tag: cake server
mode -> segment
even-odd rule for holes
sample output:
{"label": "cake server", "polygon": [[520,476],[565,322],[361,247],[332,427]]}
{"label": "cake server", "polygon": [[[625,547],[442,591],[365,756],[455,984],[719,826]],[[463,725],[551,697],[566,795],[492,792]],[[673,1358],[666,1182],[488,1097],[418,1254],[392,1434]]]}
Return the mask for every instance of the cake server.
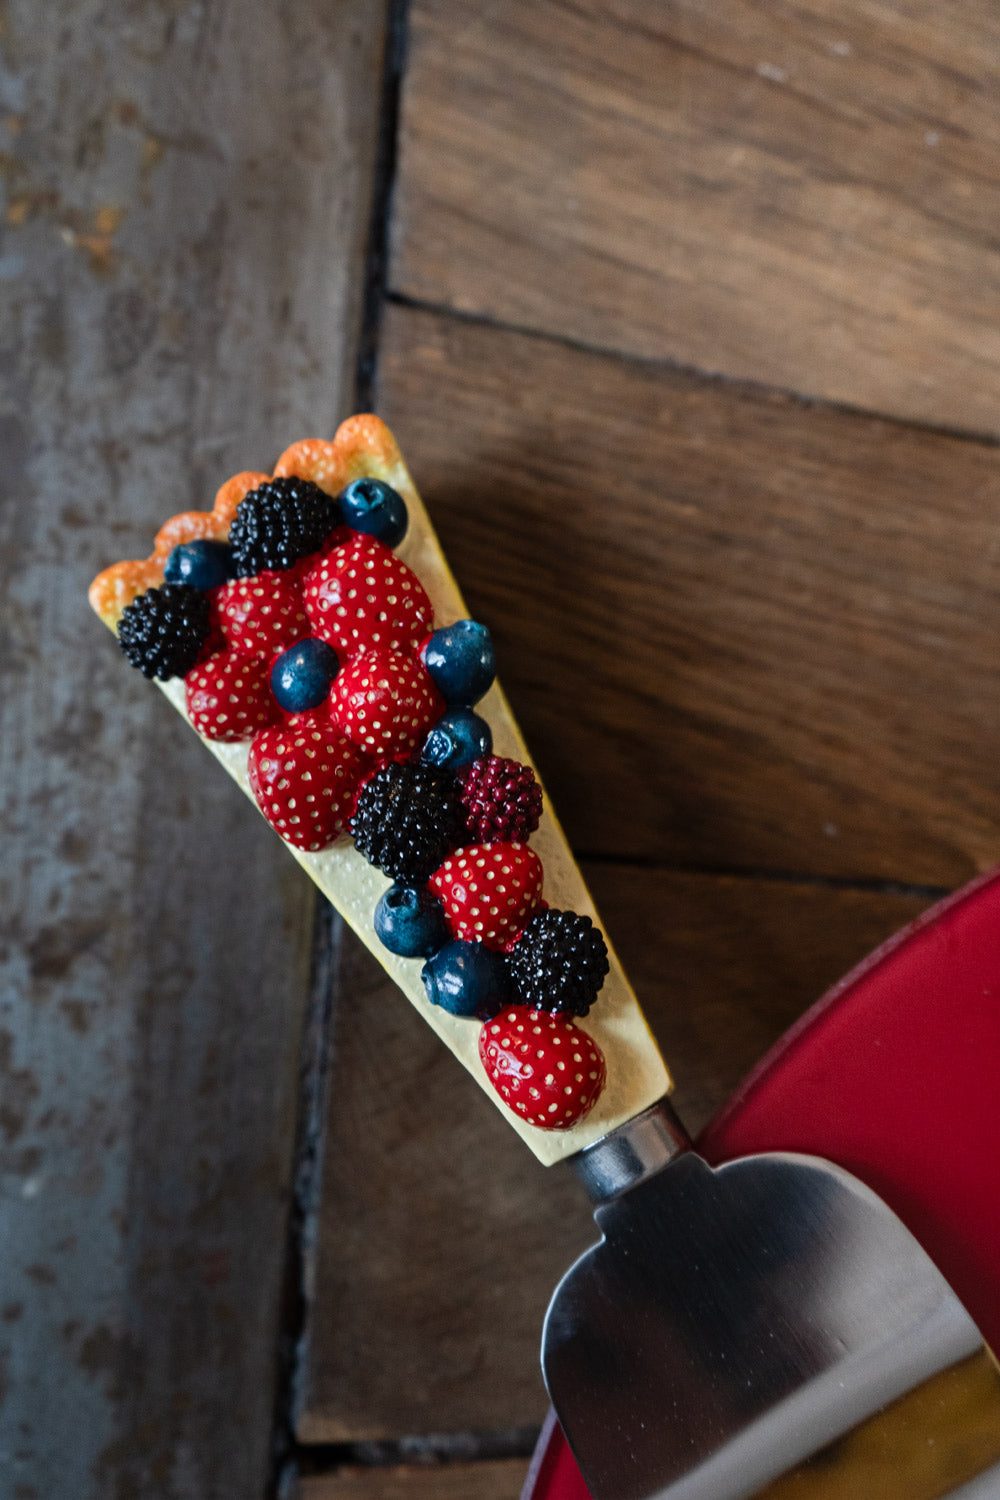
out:
{"label": "cake server", "polygon": [[[664,1097],[670,1077],[614,951],[600,1000],[579,1030],[542,1012],[535,1022],[500,1012],[481,1030],[468,1011],[457,1014],[425,993],[419,960],[387,952],[374,933],[371,914],[390,882],[345,839],[326,847],[290,849],[543,1163],[576,1156],[605,1238],[561,1282],[546,1323],[544,1365],[550,1393],[596,1500],[642,1500],[653,1495],[728,1500],[746,1495],[913,1388],[985,1360],[980,1333],[905,1228],[871,1192],[824,1162],[780,1155],[747,1160],[713,1171],[697,1158]],[[116,564],[94,581],[90,600],[113,630],[128,604],[161,585],[174,547],[197,539],[225,542],[242,500],[291,477],[304,479],[333,496],[359,477],[382,480],[402,495],[410,525],[396,554],[426,592],[437,624],[463,617],[465,607],[395,442],[377,418],[359,417],[344,424],[332,443],[308,440],[285,451],[272,476],[244,471],[221,487],[212,512],[189,512],[166,521],[148,558]],[[588,1114],[557,1130],[531,1122],[526,1096],[563,1092],[552,1049],[562,1046],[584,1090],[591,1042],[605,1053],[608,1083]],[[597,915],[548,801],[532,847],[543,864],[549,906],[588,917]],[[495,683],[476,708],[491,728],[494,752],[530,763],[507,701]],[[546,1043],[552,1076],[505,1075],[492,1080],[484,1066],[492,1043],[513,1053]],[[204,691],[222,712],[250,715],[251,699],[225,698],[263,668],[225,674],[243,658],[233,651]],[[204,741],[248,796],[250,743],[227,734]],[[309,743],[297,729],[278,732],[271,762]],[[184,682],[176,676],[162,687],[186,716]],[[996,1431],[1000,1435],[1000,1394],[991,1386]],[[268,599],[275,588],[261,577],[252,588]],[[366,599],[350,594],[351,608],[363,615]],[[164,595],[150,602],[168,612],[176,605]]]}

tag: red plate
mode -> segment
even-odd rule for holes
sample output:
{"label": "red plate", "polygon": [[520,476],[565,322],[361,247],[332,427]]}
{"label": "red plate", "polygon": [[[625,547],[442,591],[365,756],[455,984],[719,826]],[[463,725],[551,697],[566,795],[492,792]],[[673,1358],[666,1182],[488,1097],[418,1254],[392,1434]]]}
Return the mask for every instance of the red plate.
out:
{"label": "red plate", "polygon": [[[860,964],[793,1027],[738,1089],[697,1142],[702,1153],[712,1163],[759,1151],[788,1150],[823,1156],[850,1171],[874,1189],[911,1229],[943,1272],[994,1349],[1000,1349],[1000,873],[994,871],[931,909]],[[521,1500],[591,1500],[558,1426],[550,1416],[541,1436]]]}

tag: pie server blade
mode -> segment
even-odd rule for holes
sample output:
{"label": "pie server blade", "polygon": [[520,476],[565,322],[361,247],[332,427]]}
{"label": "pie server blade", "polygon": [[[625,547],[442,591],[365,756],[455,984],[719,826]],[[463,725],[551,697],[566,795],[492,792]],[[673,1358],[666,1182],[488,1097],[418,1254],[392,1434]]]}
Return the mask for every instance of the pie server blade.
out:
{"label": "pie server blade", "polygon": [[[1000,1373],[971,1318],[917,1241],[878,1196],[849,1173],[819,1158],[779,1152],[750,1156],[713,1168],[696,1155],[666,1102],[646,1111],[581,1154],[577,1167],[594,1201],[602,1240],[579,1259],[558,1285],[545,1320],[542,1359],[549,1395],[594,1500],[738,1500],[767,1492],[772,1482],[884,1413],[905,1410],[915,1393],[934,1404],[939,1387],[967,1392],[957,1406],[972,1413],[950,1465],[934,1453],[934,1480],[919,1496],[943,1496],[995,1465],[993,1493],[1000,1494]],[[841,1464],[841,1488],[819,1492],[861,1498],[865,1491]],[[935,1443],[926,1423],[911,1436],[919,1448]]]}
{"label": "pie server blade", "polygon": [[[789,1150],[831,1160],[865,1181],[904,1221],[933,1258],[991,1343],[1000,1337],[1000,1160],[995,1083],[1000,1052],[1000,869],[979,877],[922,914],[847,974],[773,1047],[698,1138],[697,1148],[712,1165],[757,1153]],[[921,1500],[951,1493],[965,1500],[997,1500],[1000,1484],[992,1459],[997,1423],[992,1397],[993,1365],[986,1359],[930,1381],[769,1487],[766,1494],[788,1500]],[[551,1411],[538,1445],[521,1500],[592,1500]]]}

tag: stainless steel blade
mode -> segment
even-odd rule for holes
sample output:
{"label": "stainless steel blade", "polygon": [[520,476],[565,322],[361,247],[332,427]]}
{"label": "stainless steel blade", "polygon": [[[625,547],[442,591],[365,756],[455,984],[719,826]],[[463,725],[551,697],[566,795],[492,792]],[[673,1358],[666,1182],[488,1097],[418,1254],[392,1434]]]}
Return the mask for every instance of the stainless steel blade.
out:
{"label": "stainless steel blade", "polygon": [[817,1159],[783,1154],[750,1157],[713,1169],[684,1147],[683,1131],[662,1105],[625,1126],[581,1156],[582,1175],[599,1204],[594,1214],[604,1237],[569,1270],[553,1296],[543,1333],[543,1369],[554,1406],[595,1500],[745,1500],[773,1480],[930,1378],[983,1352],[983,1338],[953,1292],[908,1230],[875,1194],[843,1170]]}

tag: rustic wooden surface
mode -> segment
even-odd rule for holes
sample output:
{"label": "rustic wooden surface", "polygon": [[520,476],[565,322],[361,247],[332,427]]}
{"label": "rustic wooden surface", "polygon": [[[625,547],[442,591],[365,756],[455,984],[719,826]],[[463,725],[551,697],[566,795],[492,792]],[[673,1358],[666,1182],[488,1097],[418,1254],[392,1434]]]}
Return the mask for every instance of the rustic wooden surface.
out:
{"label": "rustic wooden surface", "polygon": [[995,434],[1000,430],[1000,260],[994,228],[1000,206],[1000,17],[988,0],[940,0],[928,5],[819,0],[796,4],[684,0],[585,0],[573,5],[516,0],[497,6],[458,0],[418,0],[412,7],[391,286],[409,297],[615,350],[749,379],[927,423]]}
{"label": "rustic wooden surface", "polygon": [[[997,19],[985,2],[692,5],[641,0],[413,0],[388,6],[408,33],[400,94],[382,74],[384,6],[283,1],[252,18],[231,0],[10,4],[0,34],[2,448],[4,911],[0,1119],[4,1200],[0,1314],[0,1492],[17,1500],[250,1500],[267,1489],[268,1452],[295,1420],[305,1471],[298,1500],[517,1495],[544,1400],[535,1368],[539,1314],[554,1275],[590,1233],[589,1215],[568,1173],[545,1174],[352,944],[332,945],[334,1031],[328,1070],[313,1068],[327,974],[319,966],[304,1080],[298,1078],[312,902],[301,876],[157,695],[124,667],[82,600],[97,567],[145,547],[158,521],[306,433],[328,434],[350,405],[358,340],[367,355],[360,387],[395,427],[472,607],[495,628],[503,677],[679,1082],[678,1103],[696,1127],[789,1022],[869,947],[1000,852],[994,635],[1000,466]],[[304,1272],[309,1306],[293,1411],[275,1381],[299,1326],[281,1291]],[[296,1116],[303,1146],[305,1268],[288,1238]],[[329,1114],[321,1140],[308,1133],[325,1090]]]}
{"label": "rustic wooden surface", "polygon": [[300,1500],[471,1500],[519,1500],[527,1469],[526,1461],[518,1459],[424,1467],[417,1466],[384,1468],[373,1470],[345,1469],[331,1475],[311,1478],[302,1483]]}
{"label": "rustic wooden surface", "polygon": [[1,1019],[0,1493],[8,1500],[248,1500],[265,1492],[270,1456],[297,1100],[299,1034],[308,978],[312,901],[294,866],[169,708],[127,664],[86,605],[86,586],[100,566],[141,552],[166,514],[204,501],[233,469],[270,464],[292,435],[330,428],[349,406],[378,106],[381,8],[363,3],[283,3],[254,14],[226,0],[191,7],[98,0],[38,7],[15,0],[4,7],[0,169],[6,190],[2,248],[2,558],[3,1013]]}

